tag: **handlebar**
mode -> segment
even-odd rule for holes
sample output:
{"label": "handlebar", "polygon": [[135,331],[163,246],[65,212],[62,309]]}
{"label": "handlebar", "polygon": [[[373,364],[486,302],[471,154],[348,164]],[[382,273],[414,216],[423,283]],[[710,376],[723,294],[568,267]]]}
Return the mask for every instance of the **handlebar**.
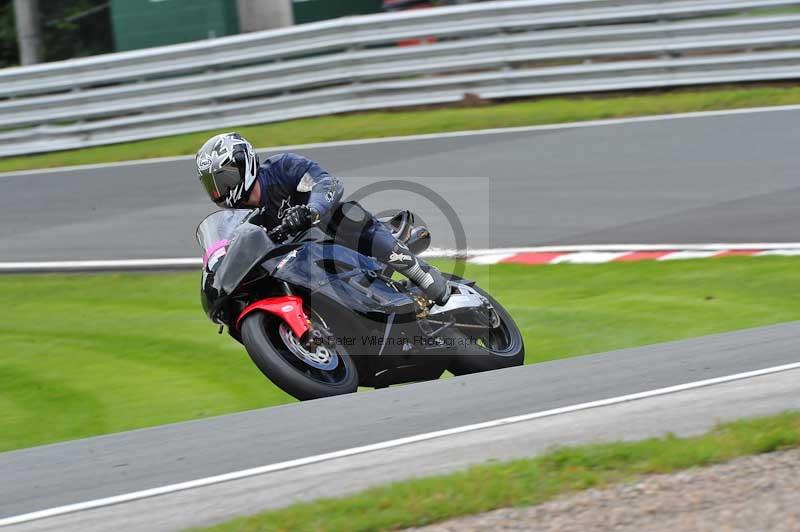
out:
{"label": "handlebar", "polygon": [[281,242],[289,236],[290,232],[288,228],[284,223],[267,232],[270,239],[276,242]]}

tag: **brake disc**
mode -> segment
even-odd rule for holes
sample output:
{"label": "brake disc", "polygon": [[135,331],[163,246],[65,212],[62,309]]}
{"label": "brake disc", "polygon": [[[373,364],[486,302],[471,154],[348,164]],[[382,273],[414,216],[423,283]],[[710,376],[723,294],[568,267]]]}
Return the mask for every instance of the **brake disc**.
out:
{"label": "brake disc", "polygon": [[313,351],[306,348],[284,322],[279,324],[279,333],[286,347],[297,357],[305,363],[315,368],[326,371],[330,371],[336,368],[339,362],[339,358],[336,352],[330,347],[326,345],[316,345]]}

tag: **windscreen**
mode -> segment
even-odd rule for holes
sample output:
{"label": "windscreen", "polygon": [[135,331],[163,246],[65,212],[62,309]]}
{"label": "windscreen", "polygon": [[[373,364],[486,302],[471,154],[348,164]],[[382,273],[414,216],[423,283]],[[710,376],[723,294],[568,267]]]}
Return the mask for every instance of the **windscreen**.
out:
{"label": "windscreen", "polygon": [[[244,223],[236,228],[232,235],[223,260],[217,259],[219,265],[216,270],[214,286],[226,294],[232,294],[244,278],[264,257],[275,246],[264,228],[250,223]],[[213,268],[213,264],[209,261],[209,267]]]}
{"label": "windscreen", "polygon": [[210,215],[198,226],[196,237],[204,253],[204,265],[207,271],[215,273],[213,286],[226,294],[231,294],[250,271],[275,245],[263,227],[248,222],[251,216],[257,214],[258,210],[221,210]]}
{"label": "windscreen", "polygon": [[223,210],[213,213],[204,219],[199,225],[196,232],[196,238],[203,251],[203,258],[204,266],[210,267],[225,255],[230,240],[234,232],[253,211],[244,209],[235,210]]}

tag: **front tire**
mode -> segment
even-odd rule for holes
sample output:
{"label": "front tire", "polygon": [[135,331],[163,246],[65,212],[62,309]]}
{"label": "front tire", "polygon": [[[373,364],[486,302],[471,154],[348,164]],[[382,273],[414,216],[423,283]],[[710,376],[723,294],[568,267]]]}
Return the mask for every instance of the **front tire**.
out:
{"label": "front tire", "polygon": [[523,337],[518,327],[510,315],[501,304],[485,291],[474,284],[472,288],[488,300],[494,308],[500,320],[500,324],[482,339],[481,353],[468,353],[455,356],[448,370],[456,376],[524,365],[525,351]]}
{"label": "front tire", "polygon": [[255,312],[244,319],[241,326],[242,341],[250,357],[263,374],[282,390],[300,400],[309,400],[357,392],[359,379],[356,367],[350,356],[338,345],[329,347],[324,359],[317,357],[309,363],[301,358],[302,351],[298,351],[297,339],[280,320],[264,312]]}

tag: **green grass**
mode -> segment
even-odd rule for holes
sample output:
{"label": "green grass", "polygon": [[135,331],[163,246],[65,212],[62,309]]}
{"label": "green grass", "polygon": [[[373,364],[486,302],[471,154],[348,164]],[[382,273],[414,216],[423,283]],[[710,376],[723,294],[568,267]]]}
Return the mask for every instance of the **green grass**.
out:
{"label": "green grass", "polygon": [[748,420],[721,425],[707,435],[685,439],[670,437],[627,443],[599,444],[559,449],[536,458],[496,464],[481,465],[456,474],[396,483],[372,489],[356,495],[339,499],[326,499],[235,520],[207,529],[219,531],[359,532],[420,526],[455,517],[482,512],[503,507],[535,505],[561,494],[591,488],[601,488],[616,483],[630,481],[647,474],[664,473],[719,463],[738,457],[800,446],[800,413],[785,413],[772,417]]}
{"label": "green grass", "polygon": [[[800,104],[800,87],[740,86],[702,89],[681,89],[665,92],[652,92],[607,96],[589,96],[549,98],[474,107],[456,107],[386,112],[373,112],[294,120],[285,122],[225,129],[237,130],[257,146],[264,147],[329,141],[533,125],[560,123],[575,121],[698,111],[793,104]],[[191,154],[195,153],[205,140],[220,131],[216,130],[92,148],[0,159],[0,172]]]}
{"label": "green grass", "polygon": [[[208,322],[199,306],[198,275],[187,273],[150,274],[0,276],[0,306],[6,310],[0,324],[0,411],[3,417],[0,451],[286,403],[293,400],[270,384],[250,361],[243,348]],[[524,333],[529,363],[800,319],[800,300],[791,296],[800,286],[800,269],[794,257],[734,257],[712,260],[591,265],[525,266],[471,266],[466,273],[491,291],[511,311]]]}

